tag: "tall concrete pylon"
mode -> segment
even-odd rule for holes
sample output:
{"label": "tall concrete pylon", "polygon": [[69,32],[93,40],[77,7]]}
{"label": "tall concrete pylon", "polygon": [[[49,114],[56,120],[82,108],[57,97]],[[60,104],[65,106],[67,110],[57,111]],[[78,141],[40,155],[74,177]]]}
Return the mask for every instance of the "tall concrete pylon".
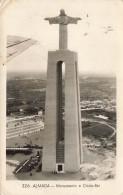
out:
{"label": "tall concrete pylon", "polygon": [[[47,172],[55,171],[62,172],[76,172],[78,171],[83,160],[82,139],[81,115],[80,108],[79,78],[78,73],[78,68],[77,53],[67,49],[68,38],[67,29],[67,24],[77,24],[77,22],[81,18],[70,17],[65,14],[64,10],[61,10],[59,16],[51,18],[45,18],[45,20],[48,20],[50,24],[59,24],[59,50],[53,51],[49,51],[48,54],[47,82],[46,91],[45,116],[45,124],[43,152],[42,163],[42,171]],[[64,122],[63,126],[63,114],[62,110],[63,105],[62,100],[62,65],[63,61],[65,64],[65,103],[64,107],[65,111]]]}

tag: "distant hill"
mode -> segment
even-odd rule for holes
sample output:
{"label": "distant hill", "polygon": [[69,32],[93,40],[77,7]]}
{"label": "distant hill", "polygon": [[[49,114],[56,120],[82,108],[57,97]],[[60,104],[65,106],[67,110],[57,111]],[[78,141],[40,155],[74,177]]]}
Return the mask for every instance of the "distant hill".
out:
{"label": "distant hill", "polygon": [[80,93],[81,99],[86,99],[86,100],[90,98],[93,99],[101,99],[108,98],[112,99],[113,97],[115,100],[116,96],[116,78],[114,77],[80,77]]}
{"label": "distant hill", "polygon": [[[7,75],[7,110],[9,110],[9,114],[13,109],[18,108],[23,108],[28,106],[39,107],[45,107],[45,101],[46,95],[45,91],[46,87],[46,73],[34,72],[29,72],[31,73],[26,72],[22,73],[24,72],[14,73],[8,72]],[[80,75],[80,95],[81,101],[84,100],[102,100],[105,98],[109,99],[116,98],[116,78],[110,77],[105,77],[107,78],[101,77],[81,77]],[[64,80],[63,82],[63,104],[64,102]]]}

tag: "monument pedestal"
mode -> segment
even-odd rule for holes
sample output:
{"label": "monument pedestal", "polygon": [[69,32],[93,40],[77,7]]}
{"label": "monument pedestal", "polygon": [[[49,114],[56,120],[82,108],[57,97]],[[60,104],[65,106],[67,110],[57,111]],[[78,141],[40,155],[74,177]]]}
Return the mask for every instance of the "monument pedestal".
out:
{"label": "monument pedestal", "polygon": [[63,133],[62,126],[62,63],[65,62],[65,117],[64,148],[64,170],[67,172],[77,172],[79,169],[83,158],[82,155],[82,138],[81,121],[80,104],[79,83],[77,59],[77,53],[72,51],[66,50],[59,50],[55,51],[48,51],[48,58],[47,81],[46,93],[45,120],[45,132],[43,150],[42,167],[42,171],[56,171],[56,145]]}

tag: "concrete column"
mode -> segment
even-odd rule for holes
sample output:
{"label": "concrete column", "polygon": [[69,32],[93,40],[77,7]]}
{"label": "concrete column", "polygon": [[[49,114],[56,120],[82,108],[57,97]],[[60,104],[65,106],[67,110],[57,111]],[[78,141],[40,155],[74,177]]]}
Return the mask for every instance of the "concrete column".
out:
{"label": "concrete column", "polygon": [[80,166],[80,145],[79,130],[79,126],[78,113],[79,115],[78,106],[78,97],[77,93],[78,89],[76,79],[76,68],[74,59],[72,60],[68,59],[70,60],[66,63],[65,76],[65,171],[68,172],[76,172],[79,170]]}
{"label": "concrete column", "polygon": [[77,61],[75,61],[76,73],[76,77],[77,91],[78,105],[77,103],[78,107],[78,118],[79,132],[79,143],[80,147],[79,145],[80,151],[80,164],[82,164],[83,160],[83,156],[82,141],[82,130],[81,119],[81,115],[80,100],[80,94],[79,81],[78,66]]}
{"label": "concrete column", "polygon": [[67,39],[68,34],[67,31],[67,25],[60,24],[59,27],[59,49],[67,49],[68,40]]}
{"label": "concrete column", "polygon": [[46,94],[45,113],[45,124],[44,128],[45,132],[44,137],[43,151],[42,166],[42,171],[48,172],[55,171],[56,167],[56,149],[57,131],[57,117],[58,113],[57,102],[57,64],[55,58],[52,58],[52,54],[51,56],[49,51],[48,56],[48,60],[47,79]]}

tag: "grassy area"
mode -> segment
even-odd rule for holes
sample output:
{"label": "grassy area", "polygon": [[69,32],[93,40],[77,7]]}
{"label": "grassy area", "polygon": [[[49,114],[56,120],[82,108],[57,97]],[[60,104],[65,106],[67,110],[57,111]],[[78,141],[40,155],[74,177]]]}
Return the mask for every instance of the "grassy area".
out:
{"label": "grassy area", "polygon": [[88,121],[82,121],[81,125],[82,123],[82,129],[89,127],[92,127],[100,123]]}
{"label": "grassy area", "polygon": [[98,123],[96,124],[94,125],[96,126],[88,127],[83,129],[83,136],[90,136],[91,135],[97,137],[104,137],[108,138],[111,134],[112,136],[113,131],[110,127],[104,124],[100,124]]}

